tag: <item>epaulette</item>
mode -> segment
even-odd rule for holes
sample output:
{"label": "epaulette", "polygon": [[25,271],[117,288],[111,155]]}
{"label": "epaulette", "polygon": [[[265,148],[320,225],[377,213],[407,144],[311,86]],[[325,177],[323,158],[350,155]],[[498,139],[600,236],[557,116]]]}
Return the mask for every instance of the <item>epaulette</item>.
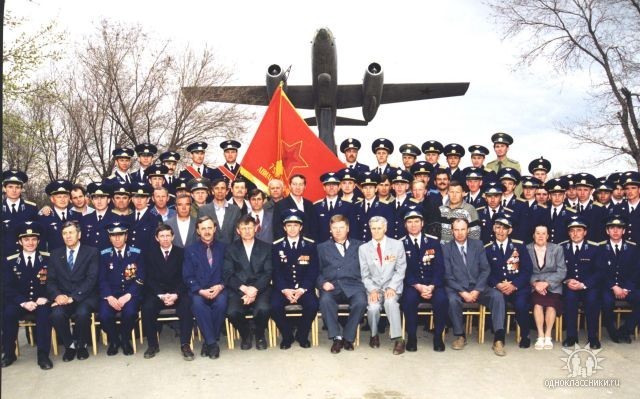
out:
{"label": "epaulette", "polygon": [[381,203],[386,204],[388,204],[392,202],[390,200],[386,200],[381,199],[377,200]]}
{"label": "epaulette", "polygon": [[277,244],[282,242],[285,238],[283,237],[278,239],[274,241],[273,240],[273,244]]}
{"label": "epaulette", "polygon": [[601,245],[601,243],[596,242],[588,240],[587,239],[587,243],[588,243],[592,245],[597,246]]}
{"label": "epaulette", "polygon": [[568,211],[575,213],[577,212],[574,208],[570,207],[566,207],[565,205],[565,209]]}
{"label": "epaulette", "polygon": [[429,238],[431,238],[435,240],[438,240],[438,237],[428,234],[424,234]]}
{"label": "epaulette", "polygon": [[135,281],[135,283],[142,286],[143,284],[144,286],[144,282],[138,278],[136,278]]}
{"label": "epaulette", "polygon": [[603,207],[604,205],[602,203],[595,201],[591,203],[593,204],[592,205],[599,207]]}
{"label": "epaulette", "polygon": [[421,203],[420,201],[414,198],[410,198],[409,201],[412,202],[416,203],[417,204]]}
{"label": "epaulette", "polygon": [[341,199],[340,197],[341,200],[346,202],[349,203],[353,203],[352,200],[348,199],[346,199],[342,197]]}
{"label": "epaulette", "polygon": [[141,250],[140,249],[136,247],[130,246],[129,248],[130,252],[131,252],[139,254],[141,253]]}
{"label": "epaulette", "polygon": [[320,199],[320,200],[314,202],[313,204],[315,205],[322,202],[324,199]]}
{"label": "epaulette", "polygon": [[356,202],[356,204],[359,204],[365,200],[362,198],[358,198]]}
{"label": "epaulette", "polygon": [[480,211],[486,208],[486,206],[480,206],[482,207],[477,207],[476,210],[479,211]]}
{"label": "epaulette", "polygon": [[561,246],[569,242],[569,240],[565,240],[559,243],[557,244]]}
{"label": "epaulette", "polygon": [[516,201],[525,202],[527,202],[527,200],[520,198],[516,198]]}
{"label": "epaulette", "polygon": [[631,245],[636,246],[636,243],[632,241],[625,240],[625,242],[630,244]]}
{"label": "epaulette", "polygon": [[111,253],[112,249],[111,251],[111,248],[107,248],[103,250],[99,253],[102,255],[106,255],[105,254]]}
{"label": "epaulette", "polygon": [[35,202],[24,200],[23,200],[25,204],[31,205],[33,206],[37,206]]}
{"label": "epaulette", "polygon": [[511,241],[518,244],[523,244],[523,241],[515,239],[512,239]]}
{"label": "epaulette", "polygon": [[538,204],[536,205],[544,209],[547,209],[547,205],[545,204]]}
{"label": "epaulette", "polygon": [[406,234],[405,236],[403,236],[397,240],[402,241],[407,238]]}
{"label": "epaulette", "polygon": [[489,246],[493,245],[493,242],[490,242],[486,244],[485,243],[484,248],[490,247]]}
{"label": "epaulette", "polygon": [[107,179],[111,179],[116,178],[116,174],[114,173],[113,173],[107,177]]}
{"label": "epaulette", "polygon": [[511,162],[511,163],[519,165],[519,162],[515,160],[511,159],[507,157],[505,157],[507,161]]}
{"label": "epaulette", "polygon": [[506,207],[505,207],[502,209],[512,212],[514,211],[510,208]]}
{"label": "epaulette", "polygon": [[16,254],[9,256],[5,259],[9,260],[12,260],[18,258],[20,255],[20,253],[16,253]]}
{"label": "epaulette", "polygon": [[303,240],[304,240],[308,242],[315,243],[315,241],[314,240],[303,236]]}
{"label": "epaulette", "polygon": [[50,253],[46,251],[38,251],[40,255],[46,256],[50,256]]}
{"label": "epaulette", "polygon": [[599,242],[596,244],[601,245],[606,245],[607,241],[607,240]]}

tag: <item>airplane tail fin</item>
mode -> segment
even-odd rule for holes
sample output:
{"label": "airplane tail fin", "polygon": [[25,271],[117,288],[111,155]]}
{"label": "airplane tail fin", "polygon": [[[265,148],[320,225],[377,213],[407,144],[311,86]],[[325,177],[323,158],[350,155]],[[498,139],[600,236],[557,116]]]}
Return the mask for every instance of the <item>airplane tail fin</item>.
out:
{"label": "airplane tail fin", "polygon": [[[368,121],[353,119],[344,117],[336,116],[336,125],[347,126],[368,126]],[[304,119],[308,126],[317,126],[317,121],[316,117],[310,117]]]}

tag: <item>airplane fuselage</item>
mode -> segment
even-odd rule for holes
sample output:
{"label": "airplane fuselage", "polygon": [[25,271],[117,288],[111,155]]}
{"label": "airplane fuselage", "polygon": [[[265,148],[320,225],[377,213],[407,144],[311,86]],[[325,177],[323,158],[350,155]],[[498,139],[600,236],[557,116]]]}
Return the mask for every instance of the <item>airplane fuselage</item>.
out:
{"label": "airplane fuselage", "polygon": [[319,131],[319,136],[332,151],[335,151],[335,141],[333,134],[335,127],[337,103],[337,55],[335,43],[332,33],[327,28],[322,28],[317,31],[312,44],[312,90],[315,106],[315,110]]}

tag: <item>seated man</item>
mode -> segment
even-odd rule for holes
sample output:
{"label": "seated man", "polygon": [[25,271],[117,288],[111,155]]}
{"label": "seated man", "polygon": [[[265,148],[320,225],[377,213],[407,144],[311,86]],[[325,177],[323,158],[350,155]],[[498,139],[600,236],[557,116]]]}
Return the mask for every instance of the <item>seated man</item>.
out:
{"label": "seated man", "polygon": [[28,314],[35,315],[36,328],[37,362],[41,370],[48,370],[54,367],[49,357],[51,342],[51,325],[49,319],[51,308],[47,293],[47,275],[49,260],[49,253],[37,250],[40,240],[41,229],[35,222],[23,222],[16,230],[18,242],[21,251],[7,257],[3,265],[3,289],[4,295],[2,321],[2,346],[3,354],[0,363],[1,368],[9,366],[17,360],[15,353],[18,333],[18,322]]}
{"label": "seated man", "polygon": [[495,240],[485,245],[485,253],[491,269],[488,279],[488,286],[496,288],[503,294],[505,302],[510,301],[515,306],[515,316],[521,331],[521,339],[519,343],[519,348],[530,348],[529,334],[530,330],[529,323],[529,314],[530,306],[529,299],[531,291],[530,286],[530,280],[532,272],[532,261],[527,250],[522,241],[511,239],[513,224],[511,214],[498,213],[494,221],[493,226]]}
{"label": "seated man", "polygon": [[204,338],[201,356],[207,356],[212,359],[218,358],[220,350],[218,343],[221,327],[224,320],[227,306],[227,293],[223,283],[222,274],[226,245],[214,239],[216,227],[210,216],[204,216],[197,219],[196,230],[199,240],[186,247],[183,268],[183,279],[191,296],[192,304],[192,310],[199,328]]}
{"label": "seated man", "polygon": [[272,251],[273,279],[275,292],[271,299],[272,316],[283,337],[280,345],[280,349],[289,349],[294,339],[291,323],[286,316],[285,306],[292,304],[298,304],[302,306],[302,316],[298,324],[295,338],[303,349],[311,346],[308,336],[312,324],[316,317],[319,305],[314,288],[318,273],[318,260],[316,246],[313,241],[301,235],[303,219],[302,212],[294,209],[284,213],[282,222],[287,236],[273,242]]}
{"label": "seated man", "polygon": [[401,304],[405,317],[408,335],[406,350],[413,352],[417,351],[417,323],[418,303],[423,302],[428,302],[432,304],[435,324],[433,347],[434,351],[441,352],[445,350],[442,335],[447,321],[448,301],[444,287],[444,263],[441,246],[436,237],[421,232],[424,226],[423,217],[421,210],[411,209],[404,216],[407,235],[402,239],[407,259],[407,267]]}
{"label": "seated man", "polygon": [[495,354],[499,356],[507,355],[504,349],[504,337],[505,307],[503,294],[495,288],[488,286],[487,281],[490,273],[490,269],[481,240],[468,238],[468,221],[464,218],[453,220],[452,225],[453,240],[443,245],[443,250],[445,265],[445,279],[446,289],[449,300],[449,314],[453,327],[453,331],[456,338],[451,347],[456,350],[463,349],[466,344],[466,339],[463,327],[463,303],[479,303],[490,308],[494,332],[494,342],[492,348]]}
{"label": "seated man", "polygon": [[[97,311],[99,300],[97,286],[99,271],[99,257],[98,250],[94,247],[80,243],[81,235],[81,229],[78,223],[74,221],[66,221],[62,227],[62,235],[65,246],[52,251],[48,273],[48,281],[47,286],[48,296],[53,302],[51,314],[51,321],[65,348],[63,361],[67,362],[73,360],[76,355],[79,360],[87,359],[89,355],[86,347],[90,333],[91,313]],[[68,319],[74,319],[74,335],[72,335]]]}
{"label": "seated man", "polygon": [[[327,327],[329,338],[334,340],[330,352],[336,354],[343,348],[350,351],[354,349],[353,343],[356,337],[357,327],[367,304],[365,289],[361,276],[358,254],[362,242],[355,239],[349,239],[349,219],[341,215],[334,215],[330,220],[330,231],[332,238],[318,245],[319,274],[317,280],[317,287],[320,291],[320,308],[324,323]],[[350,312],[346,323],[343,328],[338,321],[338,305],[347,302],[350,306]]]}
{"label": "seated man", "polygon": [[371,330],[370,346],[377,349],[380,345],[378,333],[378,324],[380,317],[381,309],[383,305],[389,322],[391,339],[395,341],[393,354],[402,354],[405,350],[405,343],[402,337],[401,318],[399,300],[403,287],[403,282],[407,265],[404,247],[401,241],[390,238],[385,235],[387,228],[387,221],[382,217],[373,217],[369,222],[372,236],[372,240],[359,247],[359,257],[362,279],[368,295],[367,317]]}
{"label": "seated man", "polygon": [[236,231],[241,239],[233,242],[227,246],[224,257],[223,275],[224,283],[228,288],[228,303],[227,314],[234,327],[239,330],[241,338],[241,350],[249,350],[252,345],[251,329],[248,321],[245,317],[246,313],[252,312],[255,325],[256,349],[262,350],[267,348],[265,333],[270,314],[270,302],[272,270],[271,253],[271,245],[255,238],[256,223],[252,216],[244,215],[236,222]]}
{"label": "seated man", "polygon": [[142,317],[143,329],[148,341],[148,348],[144,355],[145,358],[152,358],[159,351],[157,318],[162,308],[175,308],[180,324],[180,346],[183,359],[189,361],[194,359],[194,355],[190,347],[190,339],[193,329],[193,315],[191,311],[191,299],[187,294],[186,288],[182,279],[182,273],[184,257],[184,249],[173,245],[174,235],[171,227],[165,224],[161,224],[156,228],[155,237],[158,245],[149,245],[148,250],[143,254],[146,267],[145,296],[142,306]]}
{"label": "seated man", "polygon": [[[142,293],[142,287],[144,279],[144,264],[140,249],[126,245],[128,227],[125,223],[116,222],[109,225],[107,229],[112,246],[100,252],[99,291],[101,300],[98,317],[102,328],[106,333],[109,343],[107,351],[108,356],[116,355],[121,346],[125,355],[133,355],[133,348],[130,341],[132,331],[135,325],[138,315]],[[121,325],[117,327],[115,318],[118,312],[121,316]]]}

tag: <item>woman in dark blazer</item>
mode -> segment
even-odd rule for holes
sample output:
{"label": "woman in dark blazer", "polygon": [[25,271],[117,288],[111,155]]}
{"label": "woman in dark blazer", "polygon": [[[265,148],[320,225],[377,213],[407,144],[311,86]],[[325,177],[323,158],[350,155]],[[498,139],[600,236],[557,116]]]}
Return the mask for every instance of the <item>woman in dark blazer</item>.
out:
{"label": "woman in dark blazer", "polygon": [[534,318],[538,332],[538,338],[534,347],[538,350],[553,348],[551,333],[556,316],[562,313],[562,283],[566,276],[566,267],[562,247],[548,241],[549,237],[548,227],[539,224],[535,229],[533,237],[535,241],[526,246],[533,263],[533,272],[531,277],[532,293],[531,300]]}

